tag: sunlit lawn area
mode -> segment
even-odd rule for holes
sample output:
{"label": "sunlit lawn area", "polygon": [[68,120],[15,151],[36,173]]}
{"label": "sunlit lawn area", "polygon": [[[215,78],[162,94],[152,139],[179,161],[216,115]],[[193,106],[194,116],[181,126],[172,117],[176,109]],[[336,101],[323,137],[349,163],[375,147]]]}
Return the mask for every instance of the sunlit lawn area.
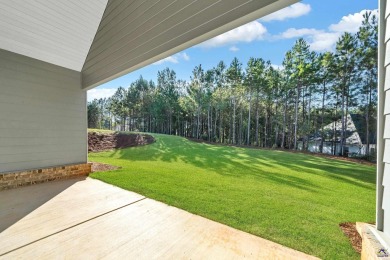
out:
{"label": "sunlit lawn area", "polygon": [[89,160],[123,167],[116,171],[93,173],[92,177],[183,209],[188,211],[310,254],[327,259],[355,259],[359,258],[338,226],[340,222],[373,222],[375,218],[375,167],[301,154],[279,151],[239,148],[196,143],[180,137],[161,135],[154,135],[157,141],[151,145],[99,153],[89,154]]}

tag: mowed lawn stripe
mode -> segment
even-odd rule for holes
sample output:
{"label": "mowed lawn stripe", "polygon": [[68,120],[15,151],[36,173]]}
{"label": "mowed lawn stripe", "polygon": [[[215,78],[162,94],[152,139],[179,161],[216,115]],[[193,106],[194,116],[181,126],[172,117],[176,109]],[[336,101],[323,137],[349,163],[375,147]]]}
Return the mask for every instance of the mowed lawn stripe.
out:
{"label": "mowed lawn stripe", "polygon": [[359,255],[354,251],[338,225],[342,222],[373,222],[375,218],[375,167],[354,163],[303,154],[279,151],[243,148],[196,143],[180,137],[153,134],[157,141],[150,145],[98,153],[90,153],[89,160],[123,167],[114,171],[92,173],[92,177],[188,211],[301,251],[326,259],[358,259]]}

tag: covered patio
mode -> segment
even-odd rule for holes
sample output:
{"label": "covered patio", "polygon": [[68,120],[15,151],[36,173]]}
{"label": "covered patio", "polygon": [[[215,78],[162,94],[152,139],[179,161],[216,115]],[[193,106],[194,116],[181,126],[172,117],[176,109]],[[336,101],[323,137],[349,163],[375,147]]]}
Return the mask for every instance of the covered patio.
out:
{"label": "covered patio", "polygon": [[59,257],[64,258],[98,258],[121,259],[127,258],[148,259],[232,259],[242,258],[263,259],[316,259],[316,258],[278,244],[170,206],[142,196],[90,178],[75,179],[41,184],[0,192],[0,258],[10,259],[21,258],[51,259]]}
{"label": "covered patio", "polygon": [[[97,181],[88,179],[75,179],[7,190],[11,188],[88,174],[86,91],[103,83],[147,65],[206,40],[294,3],[299,0],[231,0],[129,1],[115,0],[83,1],[26,1],[0,1],[0,233],[0,258],[74,256],[160,258],[225,258],[248,257],[285,259],[292,258],[303,259],[307,256],[279,245],[143,197]],[[367,229],[365,241],[379,241],[374,245],[364,244],[373,256],[380,247],[388,247],[390,239],[390,124],[390,69],[389,28],[390,7],[385,0],[379,0],[379,68],[377,210],[376,228]]]}

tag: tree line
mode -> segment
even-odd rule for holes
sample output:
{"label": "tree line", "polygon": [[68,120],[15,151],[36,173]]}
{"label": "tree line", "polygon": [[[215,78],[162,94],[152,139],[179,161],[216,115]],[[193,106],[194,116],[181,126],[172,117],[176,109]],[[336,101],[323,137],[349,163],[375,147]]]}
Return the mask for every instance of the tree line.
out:
{"label": "tree line", "polygon": [[[268,60],[252,57],[244,65],[235,57],[229,65],[221,61],[215,67],[206,70],[201,65],[194,67],[189,81],[179,80],[174,70],[167,68],[158,72],[157,82],[148,81],[142,77],[131,83],[128,90],[120,86],[112,97],[94,100],[88,103],[88,127],[170,134],[228,144],[298,149],[298,141],[302,143],[303,149],[307,149],[311,134],[316,133],[321,136],[321,153],[324,140],[339,141],[342,150],[346,141],[347,115],[351,113],[358,113],[365,117],[365,134],[368,141],[370,135],[376,131],[377,79],[377,16],[367,12],[357,34],[345,33],[337,40],[335,51],[322,53],[311,51],[308,43],[303,39],[298,39],[290,50],[285,55],[282,68],[274,68]],[[341,119],[342,125],[341,133],[327,133],[324,129],[325,125]]]}

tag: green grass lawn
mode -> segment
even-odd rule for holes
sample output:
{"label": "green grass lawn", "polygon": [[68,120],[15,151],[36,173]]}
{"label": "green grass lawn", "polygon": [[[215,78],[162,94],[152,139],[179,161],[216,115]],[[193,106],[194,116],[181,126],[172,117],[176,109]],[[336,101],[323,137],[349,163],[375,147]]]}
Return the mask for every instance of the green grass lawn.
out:
{"label": "green grass lawn", "polygon": [[111,130],[99,129],[88,128],[88,132],[92,132],[105,133],[113,133],[115,132]]}
{"label": "green grass lawn", "polygon": [[116,171],[93,173],[91,177],[101,180],[216,221],[316,256],[327,259],[358,259],[359,255],[354,251],[338,226],[340,222],[373,222],[375,218],[375,167],[301,154],[279,151],[241,148],[195,143],[179,137],[162,135],[154,135],[156,142],[151,145],[99,153],[89,154],[89,160],[123,167]]}

